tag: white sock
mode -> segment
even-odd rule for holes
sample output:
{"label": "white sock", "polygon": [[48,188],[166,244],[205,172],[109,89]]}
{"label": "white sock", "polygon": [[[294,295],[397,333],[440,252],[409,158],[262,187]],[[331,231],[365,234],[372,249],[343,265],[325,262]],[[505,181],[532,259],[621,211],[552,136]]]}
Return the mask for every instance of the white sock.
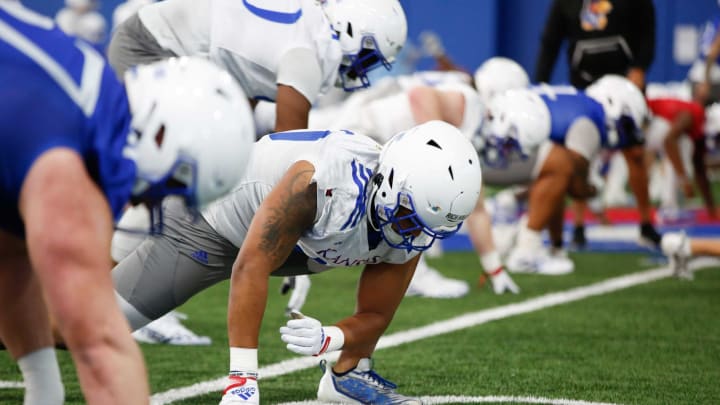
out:
{"label": "white sock", "polygon": [[492,251],[479,256],[481,264],[482,264],[483,268],[486,273],[491,273],[495,271],[502,266],[502,261],[501,263],[499,252],[495,250]]}
{"label": "white sock", "polygon": [[258,364],[257,355],[257,348],[248,348],[230,347],[230,375],[236,375],[257,377]]}
{"label": "white sock", "polygon": [[27,354],[18,360],[18,364],[23,376],[25,387],[24,405],[62,405],[64,401],[64,389],[56,356],[55,350],[50,347],[46,347]]}
{"label": "white sock", "polygon": [[542,242],[541,233],[537,231],[533,231],[526,226],[520,228],[520,230],[518,234],[516,244],[516,248],[522,249],[524,251],[536,251],[542,247]]}

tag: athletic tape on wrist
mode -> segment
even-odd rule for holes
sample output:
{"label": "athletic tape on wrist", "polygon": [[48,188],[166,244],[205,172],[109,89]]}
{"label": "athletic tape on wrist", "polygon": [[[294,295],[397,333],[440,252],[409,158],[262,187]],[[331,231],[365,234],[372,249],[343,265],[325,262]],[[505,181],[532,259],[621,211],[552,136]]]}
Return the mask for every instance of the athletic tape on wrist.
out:
{"label": "athletic tape on wrist", "polygon": [[344,335],[343,331],[339,328],[335,326],[322,327],[321,343],[322,341],[321,347],[319,351],[315,356],[320,355],[324,353],[342,349],[344,342]]}

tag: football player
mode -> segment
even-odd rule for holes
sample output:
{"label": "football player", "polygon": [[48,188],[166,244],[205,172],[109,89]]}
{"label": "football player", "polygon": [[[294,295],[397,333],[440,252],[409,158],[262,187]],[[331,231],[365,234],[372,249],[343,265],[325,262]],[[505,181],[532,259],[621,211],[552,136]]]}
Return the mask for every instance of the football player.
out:
{"label": "football player", "polygon": [[[643,222],[641,226],[642,234],[660,238],[649,221],[649,207],[640,204],[647,196],[647,175],[641,162],[635,159],[636,147],[642,144],[641,129],[647,118],[647,105],[641,92],[627,79],[609,74],[594,84],[584,93],[572,87],[540,85],[528,90],[511,90],[495,98],[488,108],[488,118],[484,125],[482,155],[489,166],[499,167],[499,171],[486,168],[484,178],[486,184],[514,182],[531,183],[527,221],[519,230],[515,247],[510,253],[506,263],[509,270],[519,272],[537,272],[547,274],[565,274],[575,269],[562,250],[562,227],[564,194],[581,199],[591,197],[596,191],[588,182],[589,163],[601,148],[613,148],[622,150],[636,172],[630,182],[638,198]],[[540,231],[549,225],[551,241],[557,256],[549,258],[542,253]],[[514,178],[504,172],[510,170]]]}
{"label": "football player", "polygon": [[690,101],[685,101],[675,97],[649,98],[648,105],[654,116],[647,130],[647,146],[650,151],[665,156],[664,162],[667,176],[664,182],[661,197],[661,213],[672,216],[678,212],[677,190],[680,189],[686,197],[694,197],[694,188],[681,157],[679,142],[686,135],[692,143],[692,164],[695,181],[702,195],[709,218],[716,218],[714,200],[710,188],[705,161],[705,156],[707,151],[705,135],[706,131],[711,132],[711,140],[720,128],[720,105],[715,104],[709,107],[707,118],[704,108],[700,104]]}
{"label": "football player", "polygon": [[255,143],[246,175],[231,194],[206,208],[198,218],[188,214],[182,205],[170,200],[164,205],[165,225],[163,234],[149,237],[113,270],[113,277],[124,312],[135,329],[175,308],[210,285],[231,278],[228,311],[228,331],[230,339],[230,372],[221,404],[259,404],[257,351],[258,335],[267,297],[268,277],[310,274],[345,266],[364,266],[358,288],[356,313],[331,327],[309,317],[290,320],[281,335],[289,350],[308,355],[344,349],[336,366],[327,368],[319,393],[319,399],[332,402],[358,401],[366,403],[420,403],[397,393],[367,366],[375,344],[388,325],[407,288],[420,254],[436,241],[454,235],[477,202],[481,186],[480,162],[469,141],[454,127],[441,121],[432,121],[398,134],[382,147],[366,136],[347,131],[313,130],[273,133]]}
{"label": "football player", "polygon": [[206,61],[174,60],[128,73],[126,92],[100,54],[87,44],[64,35],[51,20],[27,9],[16,1],[0,1],[0,95],[4,101],[0,109],[0,252],[0,338],[19,366],[25,381],[25,404],[63,404],[64,394],[50,329],[50,316],[56,322],[75,363],[83,394],[88,404],[148,404],[149,390],[141,354],[128,333],[128,326],[113,296],[110,272],[109,249],[112,224],[127,203],[156,203],[168,194],[182,195],[191,205],[200,205],[229,190],[244,170],[254,134],[249,106],[245,96],[228,74]]}
{"label": "football player", "polygon": [[349,91],[370,86],[367,74],[370,70],[382,66],[388,69],[405,42],[407,33],[407,25],[403,9],[398,0],[325,0],[321,2],[298,0],[275,2],[263,0],[254,2],[225,0],[198,2],[191,0],[167,0],[143,7],[115,30],[108,51],[110,62],[120,75],[129,67],[173,56],[204,56],[229,71],[252,100],[275,100],[277,109],[274,131],[307,128],[309,109],[319,96],[335,84]]}
{"label": "football player", "polygon": [[[526,87],[529,83],[528,76],[520,65],[507,58],[496,57],[488,60],[479,67],[472,78],[467,74],[457,71],[424,71],[410,75],[387,78],[367,90],[355,93],[339,106],[310,110],[310,128],[329,128],[354,130],[367,135],[384,144],[393,134],[430,120],[441,120],[456,126],[470,140],[479,129],[483,113],[483,100],[487,100],[507,89]],[[519,289],[504,269],[493,240],[489,215],[481,197],[476,208],[466,223],[469,235],[485,272],[496,294],[507,292],[519,293]],[[456,298],[467,294],[469,287],[466,282],[445,277],[426,263],[422,256],[406,294],[434,298]],[[266,127],[273,121],[271,107],[259,105],[255,112],[258,127]],[[288,307],[297,309],[304,301],[297,289],[290,300]]]}

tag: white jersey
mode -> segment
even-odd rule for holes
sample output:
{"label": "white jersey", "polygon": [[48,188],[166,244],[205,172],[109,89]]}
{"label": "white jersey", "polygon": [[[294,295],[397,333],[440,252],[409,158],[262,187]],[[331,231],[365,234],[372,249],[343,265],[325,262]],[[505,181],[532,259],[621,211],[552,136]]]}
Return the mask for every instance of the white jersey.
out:
{"label": "white jersey", "polygon": [[383,144],[394,135],[419,124],[414,118],[407,92],[418,86],[427,86],[435,88],[440,91],[462,93],[464,100],[463,119],[459,129],[470,139],[479,128],[484,110],[479,95],[469,84],[469,75],[461,72],[434,72],[420,72],[410,75],[400,76],[378,83],[378,87],[356,92],[345,101],[341,107],[332,107],[311,110],[309,121],[309,128],[323,128],[348,129],[366,134]]}
{"label": "white jersey", "polygon": [[316,168],[312,180],[317,186],[317,212],[313,228],[302,235],[296,246],[312,260],[310,270],[316,272],[336,267],[382,263],[405,263],[419,252],[393,248],[386,244],[378,232],[372,229],[368,222],[369,205],[368,194],[370,189],[368,183],[377,167],[381,146],[368,137],[345,131],[312,131],[302,130],[271,134],[257,141],[252,152],[245,177],[234,191],[207,207],[203,212],[204,219],[221,235],[240,248],[254,214],[275,185],[295,162],[302,160],[310,162]]}
{"label": "white jersey", "polygon": [[312,103],[319,95],[335,84],[342,53],[336,34],[331,28],[320,5],[314,0],[166,0],[142,8],[138,14],[143,24],[163,48],[167,49],[178,55],[204,56],[226,69],[234,76],[250,98],[275,100],[278,84],[288,85],[296,89]]}
{"label": "white jersey", "polygon": [[114,10],[112,16],[112,28],[113,30],[126,20],[133,15],[138,12],[139,9],[154,2],[154,0],[126,0],[118,5]]}

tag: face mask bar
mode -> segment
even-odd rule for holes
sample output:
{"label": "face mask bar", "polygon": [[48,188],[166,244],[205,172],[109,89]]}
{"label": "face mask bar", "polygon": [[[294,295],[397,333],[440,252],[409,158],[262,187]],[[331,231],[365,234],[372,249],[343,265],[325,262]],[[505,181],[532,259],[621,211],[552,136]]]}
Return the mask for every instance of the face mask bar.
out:
{"label": "face mask bar", "polygon": [[142,193],[132,197],[133,201],[139,201],[143,202],[147,205],[150,212],[151,225],[149,230],[145,230],[121,228],[115,228],[124,232],[136,234],[146,234],[153,235],[162,233],[163,225],[163,220],[161,204],[163,199],[170,195],[182,196],[190,213],[195,218],[198,214],[196,197],[197,173],[197,164],[193,159],[186,156],[180,155],[167,175],[156,181],[151,181],[147,179],[139,179],[139,181],[148,185]]}
{"label": "face mask bar", "polygon": [[510,137],[501,137],[493,135],[486,135],[484,138],[484,142],[483,147],[480,153],[485,164],[491,167],[499,169],[507,168],[513,155],[516,155],[525,160],[528,156],[522,152],[522,148],[516,138]]}
{"label": "face mask bar", "polygon": [[[382,237],[388,245],[394,248],[410,251],[421,251],[429,249],[436,239],[445,239],[455,234],[460,229],[461,224],[452,230],[448,231],[436,231],[426,225],[417,213],[411,196],[407,193],[399,192],[397,198],[397,202],[394,207],[388,206],[379,206],[373,213],[375,221],[378,225]],[[408,209],[410,213],[403,215],[397,215],[401,207]],[[390,231],[401,238],[399,242],[389,234]],[[421,229],[422,234],[415,236],[412,234]],[[383,215],[378,212],[380,209]],[[427,236],[427,238],[422,238],[422,236]],[[423,242],[420,244],[415,244],[418,242]],[[387,225],[391,228],[386,229]]]}
{"label": "face mask bar", "polygon": [[388,70],[391,70],[391,65],[381,53],[374,37],[370,36],[364,36],[361,40],[362,47],[356,55],[345,55],[339,69],[339,77],[342,83],[342,88],[346,91],[352,91],[370,86],[370,82],[367,75],[370,71],[382,65]]}

